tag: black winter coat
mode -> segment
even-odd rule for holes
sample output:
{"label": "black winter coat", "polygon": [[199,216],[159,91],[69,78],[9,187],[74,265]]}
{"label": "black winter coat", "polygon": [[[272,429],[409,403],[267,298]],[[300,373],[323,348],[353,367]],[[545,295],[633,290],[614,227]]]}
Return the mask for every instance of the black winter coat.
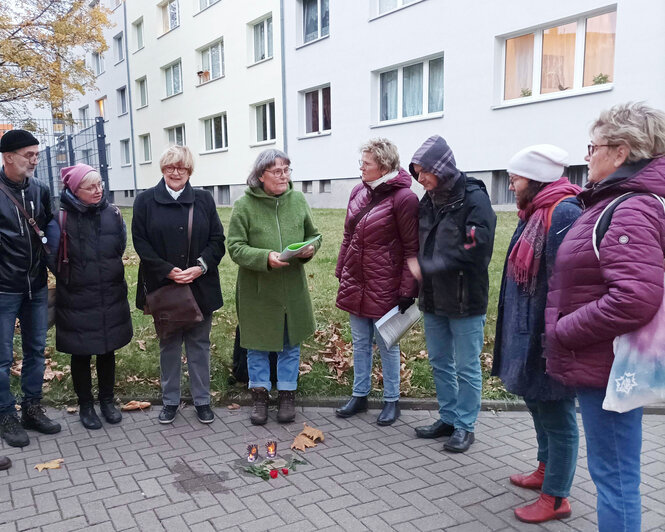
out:
{"label": "black winter coat", "polygon": [[[66,239],[67,263],[60,261],[56,266],[56,350],[74,355],[97,355],[109,353],[129,343],[133,334],[131,318],[124,275],[123,255],[126,244],[126,228],[119,210],[104,198],[100,203],[93,205],[84,204],[66,188],[61,194],[60,207],[64,212],[64,227],[61,227],[62,238]],[[63,240],[61,252],[64,260],[65,244]]]}
{"label": "black winter coat", "polygon": [[[203,314],[208,315],[223,305],[218,266],[225,252],[223,228],[216,209],[213,198],[209,192],[192,188],[188,182],[176,201],[169,195],[163,178],[155,187],[148,189],[137,196],[134,204],[132,226],[133,245],[141,260],[139,271],[135,306],[143,311],[145,304],[145,294],[173,282],[166,277],[175,266],[183,270],[196,265],[199,257],[206,263],[207,272],[191,282],[192,292]],[[188,244],[187,231],[189,206],[194,203],[191,245],[188,262],[186,257]]]}
{"label": "black winter coat", "polygon": [[419,209],[419,237],[420,249],[418,258],[423,277],[419,298],[419,306],[423,311],[451,318],[458,318],[485,314],[487,309],[489,284],[488,267],[492,255],[496,220],[485,186],[481,181],[462,174],[450,194],[450,202],[437,209],[428,193],[421,199]]}
{"label": "black winter coat", "polygon": [[[4,192],[0,190],[0,292],[32,294],[32,292],[45,286],[47,282],[46,258],[41,241],[13,202],[8,198]],[[52,218],[50,194],[47,188],[35,179],[26,179],[23,184],[18,185],[7,178],[3,167],[0,171],[0,180],[36,221],[40,229],[44,231]]]}

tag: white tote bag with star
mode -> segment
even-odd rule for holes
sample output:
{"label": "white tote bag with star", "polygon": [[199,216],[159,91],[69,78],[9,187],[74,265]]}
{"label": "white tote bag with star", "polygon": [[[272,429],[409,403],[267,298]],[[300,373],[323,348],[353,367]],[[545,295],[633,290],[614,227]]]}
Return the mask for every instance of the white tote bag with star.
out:
{"label": "white tote bag with star", "polygon": [[[665,401],[665,293],[660,307],[650,322],[637,330],[615,337],[613,345],[614,357],[602,409],[622,413],[647,405]],[[599,257],[599,245],[602,237],[597,228],[607,210],[610,220],[615,202],[620,202],[621,198],[617,198],[606,207],[599,217],[594,228],[594,250]],[[653,194],[659,200],[665,210],[665,200]],[[605,225],[609,225],[608,219]]]}

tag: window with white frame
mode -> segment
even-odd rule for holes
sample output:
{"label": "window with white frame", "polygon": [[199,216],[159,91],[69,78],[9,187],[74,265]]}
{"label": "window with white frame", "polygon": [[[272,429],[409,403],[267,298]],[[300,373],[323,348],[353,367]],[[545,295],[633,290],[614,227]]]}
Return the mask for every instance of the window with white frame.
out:
{"label": "window with white frame", "polygon": [[117,89],[118,111],[118,115],[124,115],[127,111],[127,92],[126,87],[122,87],[119,89]]}
{"label": "window with white frame", "polygon": [[304,125],[306,134],[319,133],[331,130],[331,115],[330,92],[330,86],[327,86],[313,90],[304,92],[304,108],[305,116]]}
{"label": "window with white frame", "polygon": [[220,0],[199,0],[199,8],[201,11],[214,4],[218,2]]}
{"label": "window with white frame", "polygon": [[95,101],[96,105],[97,116],[105,119],[107,97],[103,97]]}
{"label": "window with white frame", "polygon": [[201,50],[200,49],[201,63],[201,72],[199,75],[199,82],[204,83],[210,80],[216,79],[224,75],[224,49],[223,40],[220,40]]}
{"label": "window with white frame", "polygon": [[320,180],[319,183],[319,193],[331,193],[331,180],[327,179],[329,180]]}
{"label": "window with white frame", "polygon": [[105,70],[104,59],[103,54],[94,52],[92,54],[92,60],[93,72],[97,75],[102,74]]}
{"label": "window with white frame", "polygon": [[252,25],[253,27],[253,40],[254,62],[262,61],[273,57],[273,26],[272,15]]}
{"label": "window with white frame", "polygon": [[616,30],[616,10],[606,12],[586,15],[555,25],[544,25],[528,33],[503,39],[503,101],[562,93],[566,91],[607,84],[614,82],[614,57]]}
{"label": "window with white frame", "polygon": [[141,162],[151,162],[152,159],[151,154],[151,147],[150,134],[146,134],[142,135],[139,135],[139,145],[141,152]]}
{"label": "window with white frame", "polygon": [[302,192],[306,194],[311,194],[313,191],[313,185],[312,181],[302,181]]}
{"label": "window with white frame", "polygon": [[89,123],[88,124],[89,118],[89,106],[86,105],[86,106],[79,108],[79,119],[81,128],[85,128],[88,127]]}
{"label": "window with white frame", "polygon": [[177,62],[163,68],[165,79],[166,96],[169,97],[178,94],[182,92],[181,65],[180,59]]}
{"label": "window with white frame", "polygon": [[136,45],[135,50],[136,52],[144,47],[144,27],[143,18],[141,18],[133,23],[135,41]]}
{"label": "window with white frame", "polygon": [[180,17],[178,0],[168,0],[161,4],[163,28],[163,32],[165,33],[174,29],[180,25]]}
{"label": "window with white frame", "polygon": [[256,128],[256,142],[262,142],[276,139],[275,128],[275,104],[273,100],[262,104],[255,105],[254,108]]}
{"label": "window with white frame", "polygon": [[136,89],[138,100],[138,108],[144,107],[148,105],[147,77],[143,77],[136,80]]}
{"label": "window with white frame", "polygon": [[120,141],[121,165],[122,166],[127,166],[131,164],[130,153],[130,143],[129,139],[124,139]]}
{"label": "window with white frame", "polygon": [[443,55],[386,70],[378,73],[379,81],[379,122],[398,120],[437,114],[443,112],[443,96],[444,68]]}
{"label": "window with white frame", "polygon": [[205,151],[209,151],[226,148],[228,147],[227,118],[226,112],[222,114],[205,119],[203,121],[205,137]]}
{"label": "window with white frame", "polygon": [[124,60],[124,43],[123,34],[121,33],[114,37],[113,42],[115,58],[116,63]]}
{"label": "window with white frame", "polygon": [[307,43],[325,36],[329,35],[329,0],[302,0],[303,24],[303,43]]}
{"label": "window with white frame", "polygon": [[185,143],[185,125],[179,125],[166,129],[169,145],[175,145],[175,144],[183,146]]}
{"label": "window with white frame", "polygon": [[421,0],[378,0],[378,13],[382,14],[413,3],[420,1]]}

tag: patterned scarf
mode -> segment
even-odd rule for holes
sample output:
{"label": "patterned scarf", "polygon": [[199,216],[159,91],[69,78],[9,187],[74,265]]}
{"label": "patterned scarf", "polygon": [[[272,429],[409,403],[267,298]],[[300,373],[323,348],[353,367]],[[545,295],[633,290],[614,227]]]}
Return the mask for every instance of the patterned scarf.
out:
{"label": "patterned scarf", "polygon": [[562,177],[557,181],[549,184],[539,191],[527,208],[518,212],[519,219],[526,221],[526,226],[512,250],[509,256],[507,273],[510,278],[533,294],[536,287],[537,276],[548,230],[547,223],[550,209],[565,196],[576,195],[582,190],[579,186],[571,184],[566,177]]}

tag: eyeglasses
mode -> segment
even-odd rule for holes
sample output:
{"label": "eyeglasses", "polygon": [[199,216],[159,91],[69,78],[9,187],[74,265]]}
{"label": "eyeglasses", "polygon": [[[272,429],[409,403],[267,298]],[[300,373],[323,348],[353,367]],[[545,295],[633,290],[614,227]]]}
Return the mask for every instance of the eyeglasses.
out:
{"label": "eyeglasses", "polygon": [[293,170],[290,166],[285,168],[280,168],[272,170],[267,170],[267,169],[264,171],[270,173],[276,177],[289,176],[290,176]]}
{"label": "eyeglasses", "polygon": [[619,145],[615,144],[608,144],[600,145],[588,144],[587,148],[588,150],[588,155],[591,156],[596,152],[598,148],[603,147],[616,147]]}
{"label": "eyeglasses", "polygon": [[99,191],[103,191],[105,187],[103,182],[97,184],[86,187],[80,187],[79,190],[85,191],[91,193],[93,193]]}
{"label": "eyeglasses", "polygon": [[180,174],[188,173],[189,172],[189,168],[185,167],[181,167],[169,165],[164,167],[162,169],[164,173],[171,173],[169,174],[176,173],[176,172]]}
{"label": "eyeglasses", "polygon": [[376,165],[375,163],[363,161],[364,160],[360,159],[358,160],[358,164],[360,168],[366,167],[370,168],[369,167],[377,166]]}
{"label": "eyeglasses", "polygon": [[33,160],[37,162],[39,161],[40,157],[40,156],[39,152],[30,152],[25,154],[17,152],[12,152],[15,154],[20,156],[29,161]]}

